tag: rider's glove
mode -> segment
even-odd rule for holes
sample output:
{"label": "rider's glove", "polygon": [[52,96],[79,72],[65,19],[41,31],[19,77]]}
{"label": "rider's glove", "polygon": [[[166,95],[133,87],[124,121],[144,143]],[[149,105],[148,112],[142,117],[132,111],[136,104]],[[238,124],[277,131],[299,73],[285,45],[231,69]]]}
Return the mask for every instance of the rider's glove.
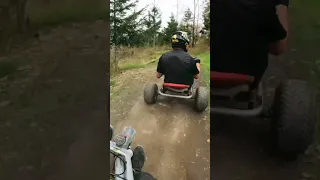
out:
{"label": "rider's glove", "polygon": [[194,58],[195,62],[200,64],[200,59],[195,58],[195,60]]}

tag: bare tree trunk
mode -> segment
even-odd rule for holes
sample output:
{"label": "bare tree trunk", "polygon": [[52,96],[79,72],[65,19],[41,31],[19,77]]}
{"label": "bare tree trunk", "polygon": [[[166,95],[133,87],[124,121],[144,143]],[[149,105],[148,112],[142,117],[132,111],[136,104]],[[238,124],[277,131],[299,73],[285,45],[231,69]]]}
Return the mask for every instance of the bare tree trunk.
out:
{"label": "bare tree trunk", "polygon": [[[200,4],[199,0],[197,0],[198,13],[197,18],[197,24],[196,22],[197,26],[196,24],[197,29],[196,29],[197,31],[199,27],[199,23],[200,11]],[[196,45],[197,43],[198,37],[198,33],[196,36],[197,38],[195,42]]]}
{"label": "bare tree trunk", "polygon": [[179,4],[179,0],[177,0],[177,10],[176,14],[177,12],[176,16],[177,22],[179,22],[178,15],[178,10]]}
{"label": "bare tree trunk", "polygon": [[193,29],[192,36],[192,47],[196,46],[195,45],[195,21],[196,7],[196,0],[194,0],[194,11],[193,15],[194,13],[193,18],[193,26],[192,31]]}
{"label": "bare tree trunk", "polygon": [[[156,25],[155,17],[155,13],[154,11],[153,18],[154,16],[153,29],[154,34],[153,37],[153,48],[155,48],[156,42],[156,34],[155,23]],[[155,4],[155,0],[154,1],[154,8],[156,8]]]}
{"label": "bare tree trunk", "polygon": [[17,19],[17,24],[18,30],[20,33],[24,33],[26,31],[28,22],[28,18],[26,10],[27,0],[17,0],[16,3]]}
{"label": "bare tree trunk", "polygon": [[[117,52],[118,54],[117,48],[117,44],[115,39],[114,48],[114,59],[113,63],[114,71],[117,72],[119,71],[118,65]],[[116,8],[116,1],[114,1],[114,11],[113,16],[116,17],[116,10],[115,12]],[[115,30],[116,26],[116,21],[114,21],[114,30],[113,34],[114,32],[114,37],[116,37],[116,28]]]}

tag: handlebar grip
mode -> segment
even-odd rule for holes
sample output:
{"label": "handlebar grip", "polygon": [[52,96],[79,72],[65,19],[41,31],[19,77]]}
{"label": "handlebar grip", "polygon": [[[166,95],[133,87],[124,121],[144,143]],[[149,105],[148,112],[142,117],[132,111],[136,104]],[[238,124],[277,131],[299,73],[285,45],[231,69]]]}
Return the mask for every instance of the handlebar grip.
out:
{"label": "handlebar grip", "polygon": [[201,60],[200,62],[200,59],[195,58],[195,60],[194,58],[195,62],[200,64]]}
{"label": "handlebar grip", "polygon": [[126,137],[126,141],[123,145],[122,147],[126,149],[129,148],[129,147],[133,141],[136,134],[136,130],[134,128],[130,127],[125,127],[122,133],[122,135]]}

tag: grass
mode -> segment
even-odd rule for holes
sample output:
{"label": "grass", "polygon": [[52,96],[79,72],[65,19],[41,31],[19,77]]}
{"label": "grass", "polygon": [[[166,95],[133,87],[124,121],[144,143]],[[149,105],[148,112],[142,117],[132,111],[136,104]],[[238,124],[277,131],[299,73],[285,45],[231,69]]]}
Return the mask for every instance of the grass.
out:
{"label": "grass", "polygon": [[[291,2],[290,13],[290,36],[291,40],[290,45],[292,49],[296,51],[288,53],[287,57],[291,59],[287,60],[298,62],[296,63],[301,64],[304,69],[300,69],[302,70],[309,71],[313,79],[314,79],[312,83],[318,84],[320,76],[320,56],[319,52],[320,40],[320,13],[319,9],[320,5],[320,0],[312,0],[306,1],[298,0],[294,0]],[[320,132],[320,125],[318,128]],[[320,144],[320,138],[318,138],[319,142]]]}
{"label": "grass", "polygon": [[[151,48],[144,48],[146,47],[140,48],[133,47],[127,48],[121,48],[121,50],[118,54],[119,62],[119,67],[121,71],[130,70],[132,69],[143,68],[147,66],[152,65],[158,60],[161,55],[167,51],[168,51],[172,50],[170,46],[159,46],[161,47]],[[203,41],[200,41],[198,45],[194,48],[191,48],[189,52],[191,55],[196,57],[200,55],[202,58],[206,58],[206,56],[204,56],[204,52],[208,52],[206,53],[209,54],[208,50],[209,51],[207,43]],[[113,49],[111,49],[110,62],[111,63],[113,62],[114,58],[114,53]],[[209,68],[209,59],[207,62]],[[111,72],[115,72],[112,70],[111,68]]]}
{"label": "grass", "polygon": [[[156,62],[157,64],[158,58],[154,58],[156,59],[153,59],[149,61],[142,64],[125,64],[120,66],[120,70],[123,71],[132,69],[145,68],[151,66],[153,66]],[[157,57],[159,57],[165,52],[163,52]]]}
{"label": "grass", "polygon": [[196,47],[191,49],[190,50],[190,54],[194,57],[199,58],[201,61],[201,75],[203,78],[206,84],[209,85],[210,83],[210,55],[208,43],[206,40],[200,40]]}
{"label": "grass", "polygon": [[110,87],[114,87],[116,84],[115,80],[111,78],[110,79]]}
{"label": "grass", "polygon": [[[320,13],[319,9],[320,5],[320,0],[310,0],[306,1],[298,0],[293,0],[290,4],[290,30],[289,34],[290,38],[290,48],[295,50],[287,53],[284,58],[287,61],[291,61],[295,62],[301,72],[304,71],[310,73],[310,77],[300,77],[308,80],[308,82],[319,86],[318,84],[320,76],[320,56],[319,52],[320,40]],[[318,166],[314,166],[311,171],[313,175],[320,176]],[[316,140],[318,140],[318,144],[320,144],[320,135],[318,132]],[[320,131],[320,122],[318,128],[319,133]]]}
{"label": "grass", "polygon": [[319,61],[320,57],[318,51],[320,43],[320,19],[317,17],[320,17],[320,13],[319,9],[320,5],[320,1],[316,0],[303,1],[301,0],[294,0],[291,2],[290,13],[290,33],[289,35],[291,40],[290,44],[292,49],[295,49],[295,52],[288,53],[288,57],[290,57],[290,60],[306,65],[311,74],[315,74],[320,78],[320,65]]}
{"label": "grass", "polygon": [[127,70],[141,68],[143,68],[147,65],[141,64],[126,64],[121,66],[120,65],[120,70],[123,71]]}
{"label": "grass", "polygon": [[[147,66],[151,63],[157,60],[164,52],[168,51],[170,47],[160,46],[159,47],[151,48],[153,47],[149,48],[141,47],[143,48],[133,47],[128,47],[124,48],[122,47],[120,51],[118,53],[117,57],[119,60],[119,67],[121,71],[122,71],[139,68],[143,68]],[[114,60],[114,51],[115,50],[111,49],[110,60],[110,68],[111,66],[110,72],[114,72],[112,68],[112,63]]]}
{"label": "grass", "polygon": [[204,79],[205,82],[208,86],[210,83],[210,53],[208,52],[200,54],[196,57],[199,58],[201,61],[201,75]]}

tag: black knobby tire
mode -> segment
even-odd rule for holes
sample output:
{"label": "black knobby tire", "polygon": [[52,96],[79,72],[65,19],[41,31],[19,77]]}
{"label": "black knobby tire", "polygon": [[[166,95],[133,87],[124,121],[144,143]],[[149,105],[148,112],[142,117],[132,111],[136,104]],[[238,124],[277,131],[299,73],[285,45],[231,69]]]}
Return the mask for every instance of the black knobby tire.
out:
{"label": "black knobby tire", "polygon": [[149,84],[145,87],[144,92],[144,99],[145,103],[149,104],[153,104],[157,102],[156,101],[158,96],[158,88],[157,84]]}
{"label": "black knobby tire", "polygon": [[199,112],[201,112],[205,110],[208,106],[209,99],[208,92],[205,87],[199,87],[198,89],[197,87],[195,94],[196,92],[195,97],[195,109]]}
{"label": "black knobby tire", "polygon": [[277,89],[276,89],[273,106],[272,125],[272,130],[273,142],[278,153],[284,157],[291,160],[296,159],[298,155],[304,153],[311,143],[312,143],[314,135],[316,123],[316,119],[315,106],[314,101],[315,97],[313,97],[314,93],[309,89],[305,81],[297,80],[289,80],[284,83],[281,83]]}

